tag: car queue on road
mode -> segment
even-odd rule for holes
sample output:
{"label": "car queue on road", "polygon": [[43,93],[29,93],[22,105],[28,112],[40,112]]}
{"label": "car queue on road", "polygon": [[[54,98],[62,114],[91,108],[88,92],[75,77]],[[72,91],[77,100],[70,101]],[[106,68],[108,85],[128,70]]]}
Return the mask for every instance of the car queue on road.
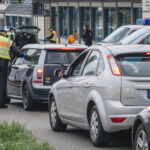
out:
{"label": "car queue on road", "polygon": [[[48,100],[50,124],[53,131],[65,131],[68,125],[74,126],[79,128],[88,130],[90,135],[91,140],[94,146],[98,146],[103,147],[108,145],[111,133],[132,129],[133,150],[150,150],[150,137],[149,128],[150,120],[148,107],[143,113],[139,113],[150,105],[150,52],[149,39],[150,27],[143,25],[127,25],[119,28],[102,41],[90,47],[82,45],[68,45],[68,46],[56,44],[32,44],[24,46],[21,50],[29,55],[31,60],[26,60],[22,58],[18,58],[14,60],[8,74],[7,89],[8,103],[10,98],[23,99],[23,106],[25,110],[32,110],[36,103],[40,103]],[[61,78],[57,75],[59,70],[63,70],[63,75]],[[132,41],[125,44],[125,41]]]}

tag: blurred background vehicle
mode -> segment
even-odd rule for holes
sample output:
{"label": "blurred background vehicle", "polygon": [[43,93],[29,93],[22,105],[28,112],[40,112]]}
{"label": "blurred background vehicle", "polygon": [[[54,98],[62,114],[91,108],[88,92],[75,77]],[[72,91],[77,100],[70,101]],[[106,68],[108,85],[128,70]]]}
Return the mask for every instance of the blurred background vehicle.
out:
{"label": "blurred background vehicle", "polygon": [[38,33],[40,30],[38,27],[34,26],[23,26],[15,28],[15,40],[16,46],[20,49],[24,46],[28,44],[32,44],[39,43],[38,38]]}

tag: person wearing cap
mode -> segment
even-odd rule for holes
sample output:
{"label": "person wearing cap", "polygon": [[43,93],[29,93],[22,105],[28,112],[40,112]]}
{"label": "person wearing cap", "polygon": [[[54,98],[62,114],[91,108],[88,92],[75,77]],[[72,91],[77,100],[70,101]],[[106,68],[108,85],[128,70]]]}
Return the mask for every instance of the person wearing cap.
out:
{"label": "person wearing cap", "polygon": [[7,36],[13,41],[14,41],[14,37],[13,34],[14,30],[15,29],[11,28],[10,28],[8,33],[7,31]]}
{"label": "person wearing cap", "polygon": [[51,43],[56,43],[57,37],[57,33],[54,29],[50,27],[49,30],[50,31],[49,36],[44,39],[45,42],[47,40]]}
{"label": "person wearing cap", "polygon": [[13,43],[13,41],[8,38],[7,35],[6,31],[4,30],[0,30],[0,108],[7,108],[6,101],[7,97],[6,93],[6,88],[7,76],[8,64],[11,59],[11,57],[10,53],[13,53],[14,56],[25,57],[26,59],[27,55],[26,54],[20,53]]}

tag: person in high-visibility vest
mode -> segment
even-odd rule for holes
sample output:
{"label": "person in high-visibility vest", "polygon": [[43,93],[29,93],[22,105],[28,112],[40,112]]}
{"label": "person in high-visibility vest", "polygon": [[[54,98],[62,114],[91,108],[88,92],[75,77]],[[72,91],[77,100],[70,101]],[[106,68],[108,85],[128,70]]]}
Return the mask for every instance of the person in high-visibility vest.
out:
{"label": "person in high-visibility vest", "polygon": [[49,29],[50,33],[49,36],[44,39],[45,42],[47,40],[51,43],[56,43],[57,39],[57,33],[54,29],[50,27]]}
{"label": "person in high-visibility vest", "polygon": [[14,37],[13,34],[14,30],[15,29],[11,28],[10,28],[8,33],[7,31],[7,35],[9,39],[10,38],[13,42],[14,41]]}
{"label": "person in high-visibility vest", "polygon": [[10,54],[11,53],[13,53],[13,55],[23,57],[25,57],[26,59],[27,55],[25,54],[21,54],[14,45],[12,40],[11,39],[7,37],[7,34],[5,30],[0,30],[0,108],[7,108],[6,101],[7,98],[6,91],[7,74],[8,64],[11,59]]}

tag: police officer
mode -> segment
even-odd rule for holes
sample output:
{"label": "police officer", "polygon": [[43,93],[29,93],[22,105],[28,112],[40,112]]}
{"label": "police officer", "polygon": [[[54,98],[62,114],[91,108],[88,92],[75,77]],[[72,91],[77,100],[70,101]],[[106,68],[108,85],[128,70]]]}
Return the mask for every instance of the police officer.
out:
{"label": "police officer", "polygon": [[11,27],[8,33],[7,31],[7,35],[13,42],[14,40],[14,36],[13,35],[14,29],[12,28]]}
{"label": "police officer", "polygon": [[5,30],[0,30],[0,108],[7,108],[6,101],[7,96],[6,94],[6,90],[7,74],[8,64],[11,59],[10,54],[11,53],[13,53],[14,56],[26,57],[26,55],[24,54],[20,54],[20,53],[14,45],[12,40],[9,40],[11,39],[7,37],[7,34]]}
{"label": "police officer", "polygon": [[[50,27],[49,29],[50,33],[48,37],[45,38],[51,43],[56,43],[57,38],[57,34],[55,30],[54,29]],[[45,39],[44,41],[46,41]]]}
{"label": "police officer", "polygon": [[83,36],[83,41],[84,41],[86,46],[91,46],[92,44],[93,37],[94,35],[92,31],[90,30],[88,25],[84,25],[83,28],[84,31]]}

